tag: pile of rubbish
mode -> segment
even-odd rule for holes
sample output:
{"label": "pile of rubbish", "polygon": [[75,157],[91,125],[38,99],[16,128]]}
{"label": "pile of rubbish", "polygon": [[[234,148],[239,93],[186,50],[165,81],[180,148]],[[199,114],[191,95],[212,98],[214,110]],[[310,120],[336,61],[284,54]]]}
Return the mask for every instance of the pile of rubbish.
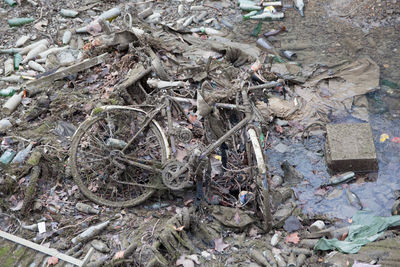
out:
{"label": "pile of rubbish", "polygon": [[[262,121],[259,132],[259,147],[271,149],[271,135],[285,133],[285,138],[301,139],[305,136],[322,136],[326,131],[326,125],[334,119],[350,117],[368,123],[368,102],[365,95],[379,89],[379,67],[372,59],[364,58],[331,66],[318,64],[303,66],[296,62],[296,52],[277,50],[268,38],[283,33],[286,29],[272,29],[254,43],[233,42],[220,24],[227,30],[234,28],[229,21],[214,18],[220,10],[218,6],[200,5],[188,0],[177,3],[130,2],[117,7],[99,8],[100,2],[89,3],[78,10],[60,9],[55,19],[64,24],[58,33],[47,36],[48,18],[10,18],[7,23],[11,27],[33,27],[42,34],[40,38],[27,32],[12,43],[7,41],[1,49],[0,92],[2,108],[0,122],[0,214],[0,237],[43,253],[38,261],[47,262],[48,266],[57,264],[58,260],[81,266],[124,265],[153,266],[173,264],[187,266],[216,262],[230,266],[257,264],[263,266],[302,266],[323,261],[323,250],[337,250],[347,253],[355,253],[364,245],[378,239],[385,230],[400,225],[398,216],[383,218],[361,211],[354,216],[351,227],[337,228],[334,219],[327,218],[313,219],[304,214],[296,202],[293,186],[307,179],[286,160],[282,165],[283,177],[266,173],[264,187],[269,193],[268,205],[273,218],[268,223],[273,228],[266,231],[259,202],[263,195],[258,191],[257,179],[248,169],[254,169],[244,148],[249,141],[239,133],[233,133],[227,142],[217,147],[210,158],[208,183],[196,191],[192,188],[174,192],[159,188],[152,198],[138,206],[113,208],[105,204],[89,202],[72,179],[74,172],[71,162],[71,139],[84,121],[94,117],[104,105],[134,106],[150,112],[166,92],[179,103],[181,115],[172,111],[173,128],[182,130],[184,138],[171,143],[171,157],[182,163],[192,155],[195,147],[205,148],[238,124],[241,118],[233,107],[239,107],[240,89],[248,88],[249,97]],[[250,0],[240,0],[238,9],[249,12],[242,17],[252,20],[282,19],[286,6],[279,1],[258,3]],[[348,182],[356,178],[354,173],[348,172],[334,177],[325,187]],[[349,200],[363,208],[355,194],[348,190]],[[303,17],[304,1],[296,0],[295,6]],[[158,123],[166,133],[172,127],[165,120]],[[15,264],[30,260],[12,255]],[[18,8],[22,4],[6,0],[10,8]],[[101,194],[99,186],[91,184],[90,191]],[[10,248],[4,245],[5,249],[0,251],[0,261]],[[37,6],[36,1],[29,0],[29,5]],[[198,197],[203,197],[203,202],[198,206]],[[110,185],[110,195],[116,194]]]}

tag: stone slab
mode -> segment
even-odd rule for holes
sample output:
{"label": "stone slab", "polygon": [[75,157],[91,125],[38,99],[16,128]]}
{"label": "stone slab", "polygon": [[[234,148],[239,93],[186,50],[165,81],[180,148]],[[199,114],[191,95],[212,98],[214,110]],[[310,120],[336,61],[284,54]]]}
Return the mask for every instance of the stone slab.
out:
{"label": "stone slab", "polygon": [[325,149],[325,154],[328,167],[335,172],[355,171],[356,172],[369,172],[378,170],[378,162],[371,129],[369,123],[353,123],[351,124],[329,124],[326,126],[327,134]]}

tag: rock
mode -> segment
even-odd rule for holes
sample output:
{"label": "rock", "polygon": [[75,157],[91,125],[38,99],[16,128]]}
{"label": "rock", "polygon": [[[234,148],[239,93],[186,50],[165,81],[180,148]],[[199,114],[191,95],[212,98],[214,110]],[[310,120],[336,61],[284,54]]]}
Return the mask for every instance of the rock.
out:
{"label": "rock", "polygon": [[312,225],[311,225],[309,229],[311,233],[320,231],[324,229],[325,227],[325,223],[322,221],[320,220],[315,221]]}
{"label": "rock", "polygon": [[212,255],[208,252],[206,251],[202,251],[201,254],[202,257],[208,261],[212,259]]}
{"label": "rock", "polygon": [[89,16],[93,17],[96,16],[97,13],[93,10],[88,10],[87,12]]}
{"label": "rock", "polygon": [[281,153],[284,153],[288,151],[289,147],[284,144],[280,143],[274,147],[275,150]]}
{"label": "rock", "polygon": [[283,227],[288,233],[294,232],[302,228],[302,226],[297,216],[289,216],[286,220],[284,225]]}
{"label": "rock", "polygon": [[290,202],[282,207],[274,213],[274,218],[279,221],[283,219],[288,217],[291,213],[293,209],[292,205]]}
{"label": "rock", "polygon": [[272,178],[272,187],[275,188],[282,185],[283,183],[283,179],[282,177],[278,175],[274,175]]}
{"label": "rock", "polygon": [[73,64],[76,60],[76,59],[72,53],[71,51],[63,51],[57,54],[57,58],[59,62],[59,64],[63,66],[68,65],[69,65]]}
{"label": "rock", "polygon": [[304,179],[304,176],[293,167],[295,166],[290,165],[288,161],[285,160],[282,164],[281,167],[284,172],[284,182],[288,183],[289,184],[296,184],[300,182]]}
{"label": "rock", "polygon": [[288,121],[284,120],[282,120],[278,118],[277,120],[276,118],[276,122],[275,120],[276,124],[277,124],[281,126],[287,126],[288,125]]}
{"label": "rock", "polygon": [[280,232],[276,232],[271,239],[271,241],[270,242],[273,247],[275,247],[279,242],[281,235],[281,233]]}

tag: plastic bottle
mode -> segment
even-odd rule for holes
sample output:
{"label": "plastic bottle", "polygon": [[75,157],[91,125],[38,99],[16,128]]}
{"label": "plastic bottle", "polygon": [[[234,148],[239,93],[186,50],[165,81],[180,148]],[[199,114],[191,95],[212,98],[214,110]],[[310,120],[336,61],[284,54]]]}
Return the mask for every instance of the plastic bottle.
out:
{"label": "plastic bottle", "polygon": [[26,148],[18,152],[17,154],[12,161],[12,163],[22,163],[28,156],[33,146],[33,145],[31,142]]}

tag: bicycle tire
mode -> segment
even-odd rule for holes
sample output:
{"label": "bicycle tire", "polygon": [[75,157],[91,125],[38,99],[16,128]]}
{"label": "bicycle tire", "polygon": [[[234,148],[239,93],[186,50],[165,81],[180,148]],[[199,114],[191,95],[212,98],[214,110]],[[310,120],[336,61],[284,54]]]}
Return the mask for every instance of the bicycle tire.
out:
{"label": "bicycle tire", "polygon": [[[127,164],[123,164],[114,159],[115,155],[121,155],[122,146],[118,148],[105,145],[111,139],[127,143],[129,139],[139,128],[140,123],[144,120],[146,113],[142,110],[131,107],[115,106],[106,106],[93,110],[98,112],[83,122],[77,130],[72,139],[70,154],[71,171],[74,181],[84,196],[98,204],[113,207],[126,207],[139,205],[153,195],[156,190],[155,183],[162,180],[156,173]],[[126,151],[139,158],[147,160],[154,160],[162,166],[169,157],[169,149],[166,137],[158,123],[153,120],[148,125],[138,136],[135,141]],[[114,177],[117,173],[118,179]],[[121,195],[114,197],[115,194]]]}
{"label": "bicycle tire", "polygon": [[264,154],[261,147],[259,140],[260,140],[259,136],[254,129],[250,128],[247,132],[249,136],[252,148],[252,156],[254,155],[253,159],[255,158],[256,163],[258,172],[257,177],[256,183],[259,191],[259,199],[258,203],[261,208],[261,213],[263,214],[264,224],[264,229],[267,233],[271,230],[272,224],[272,218],[270,206],[270,197],[266,177],[267,172],[266,165],[264,158]]}

